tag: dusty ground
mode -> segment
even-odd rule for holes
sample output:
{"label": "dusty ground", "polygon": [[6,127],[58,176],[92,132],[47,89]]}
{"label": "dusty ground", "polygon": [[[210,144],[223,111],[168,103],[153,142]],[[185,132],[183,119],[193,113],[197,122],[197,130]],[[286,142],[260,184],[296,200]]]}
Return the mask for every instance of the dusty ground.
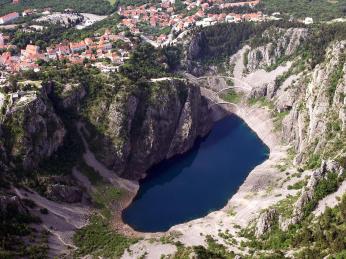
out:
{"label": "dusty ground", "polygon": [[[69,253],[69,250],[77,248],[73,244],[73,240],[72,240],[75,230],[87,225],[89,216],[92,211],[90,206],[82,203],[76,204],[59,203],[51,201],[39,195],[35,192],[31,191],[15,189],[16,194],[21,198],[26,198],[34,201],[37,207],[31,210],[32,213],[40,217],[42,221],[41,227],[45,229],[51,233],[48,240],[49,246],[50,247],[49,256],[51,258],[58,255]],[[47,214],[41,214],[39,211],[40,208],[46,208],[49,213]]]}

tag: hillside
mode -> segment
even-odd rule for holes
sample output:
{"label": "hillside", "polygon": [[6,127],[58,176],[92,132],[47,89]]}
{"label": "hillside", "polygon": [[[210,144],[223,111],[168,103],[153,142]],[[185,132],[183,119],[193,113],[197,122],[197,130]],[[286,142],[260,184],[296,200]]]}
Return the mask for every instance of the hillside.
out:
{"label": "hillside", "polygon": [[299,18],[303,19],[306,17],[312,17],[316,21],[326,21],[346,16],[346,1],[344,0],[333,1],[323,0],[312,0],[314,1],[304,0],[289,1],[283,0],[263,0],[260,8],[267,13],[271,13],[278,12],[282,13],[288,16],[292,16],[295,18]]}
{"label": "hillside", "polygon": [[38,0],[40,1],[24,0],[18,4],[14,5],[6,1],[2,1],[3,3],[0,9],[0,16],[4,15],[11,12],[21,12],[27,9],[39,9],[50,8],[54,11],[60,12],[66,9],[72,9],[78,12],[91,13],[103,15],[105,14],[109,14],[115,11],[114,7],[109,1],[103,0],[90,0],[82,1],[74,0],[70,1],[66,0],[60,1],[56,1],[52,0],[46,1]]}
{"label": "hillside", "polygon": [[[104,72],[85,59],[79,64],[68,63],[65,59],[42,62],[39,70],[25,70],[9,75],[0,91],[0,258],[13,258],[186,258],[344,258],[346,249],[345,231],[346,227],[346,149],[346,23],[320,23],[307,26],[302,23],[283,21],[226,23],[186,31],[173,45],[154,47],[140,38],[127,32],[132,41],[114,44],[116,49],[119,45],[133,46],[128,56],[121,56],[123,63],[112,70]],[[230,114],[236,115],[254,131],[270,151],[268,159],[254,168],[221,210],[211,211],[208,215],[174,226],[164,233],[139,233],[123,222],[122,212],[136,196],[142,179],[146,177],[149,169],[163,161],[183,155],[194,147],[197,140],[203,139],[212,129],[215,121]],[[311,16],[317,19],[329,19],[341,15],[343,3],[311,1],[315,6],[304,13],[299,0],[287,12],[294,12],[297,17]],[[72,1],[55,3],[57,9],[69,7],[101,13],[111,12],[109,3],[103,2],[92,10],[88,1],[81,3]],[[108,19],[70,37],[82,38],[91,34],[90,30],[104,31],[106,27],[117,27],[117,21]],[[263,5],[271,12],[276,10],[271,0],[264,0]],[[45,31],[38,40],[45,47],[44,37],[51,41],[52,35]],[[105,58],[98,62],[103,66],[109,65],[110,61]],[[52,3],[36,1],[35,5],[42,7]],[[24,38],[30,43],[35,33]],[[280,11],[285,12],[285,6],[279,6]],[[26,1],[18,8],[25,8]],[[206,195],[197,199],[207,199]]]}

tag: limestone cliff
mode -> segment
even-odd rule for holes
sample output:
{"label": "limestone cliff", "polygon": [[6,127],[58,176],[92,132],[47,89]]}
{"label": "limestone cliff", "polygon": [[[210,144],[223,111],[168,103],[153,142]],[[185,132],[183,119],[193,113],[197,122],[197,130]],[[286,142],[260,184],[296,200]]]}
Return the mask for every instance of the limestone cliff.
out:
{"label": "limestone cliff", "polygon": [[[301,163],[306,161],[311,153],[318,153],[324,148],[328,147],[328,139],[333,135],[341,135],[345,126],[345,100],[346,88],[345,41],[338,41],[330,43],[326,50],[325,56],[322,62],[316,65],[313,69],[309,66],[308,61],[304,60],[297,51],[300,45],[306,38],[308,33],[306,29],[296,29],[281,31],[282,36],[265,45],[248,50],[246,57],[248,58],[247,65],[247,69],[253,72],[277,63],[280,57],[286,57],[286,61],[289,61],[287,70],[277,76],[272,80],[253,89],[249,97],[253,98],[266,97],[272,102],[275,108],[278,113],[287,113],[283,120],[282,127],[282,135],[285,142],[292,144],[298,154],[296,162]],[[279,47],[277,51],[269,52],[273,44]],[[256,55],[257,51],[261,51],[262,55]]]}
{"label": "limestone cliff", "polygon": [[185,152],[191,148],[198,137],[206,136],[212,125],[212,120],[208,108],[206,100],[201,96],[199,88],[184,81],[175,79],[149,83],[145,90],[141,89],[132,93],[118,93],[116,97],[110,100],[97,103],[98,107],[90,117],[90,123],[95,125],[102,115],[104,123],[104,136],[97,135],[90,143],[103,143],[93,150],[101,161],[124,177],[137,179],[143,177],[146,171],[153,165],[163,160]]}
{"label": "limestone cliff", "polygon": [[44,90],[40,93],[15,93],[8,95],[10,99],[7,112],[2,118],[1,127],[2,128],[1,135],[4,140],[5,153],[12,159],[22,165],[23,169],[30,169],[34,168],[43,160],[49,157],[62,145],[65,133],[65,129],[61,119],[57,116],[51,103]]}
{"label": "limestone cliff", "polygon": [[284,57],[288,57],[295,53],[297,50],[306,39],[308,35],[308,30],[305,28],[291,28],[287,29],[277,28],[273,27],[265,31],[262,36],[261,41],[268,43],[255,47],[252,48],[245,53],[246,64],[246,68],[249,73],[257,69],[262,68],[268,68],[276,63],[280,59]]}
{"label": "limestone cliff", "polygon": [[[289,217],[281,215],[275,210],[275,206],[265,211],[259,216],[255,228],[255,233],[258,238],[269,232],[273,226],[278,226],[282,231],[287,231],[291,225],[298,224],[313,211],[319,199],[323,198],[320,193],[316,194],[316,189],[320,182],[324,184],[331,181],[329,177],[334,177],[335,185],[328,190],[334,193],[344,180],[343,171],[345,155],[343,148],[345,144],[346,62],[346,40],[340,40],[330,41],[323,52],[315,52],[310,49],[299,50],[304,42],[311,40],[307,29],[294,29],[279,30],[279,37],[274,38],[268,43],[264,43],[252,48],[249,46],[245,47],[244,65],[248,73],[243,78],[254,76],[258,73],[268,77],[265,82],[254,87],[248,97],[254,100],[264,98],[269,101],[274,119],[281,118],[279,130],[281,131],[282,141],[292,147],[295,153],[294,164],[302,170],[314,169],[303,188],[297,195],[292,206],[292,210]],[[269,73],[269,67],[277,67],[284,63],[286,68]],[[320,56],[306,58],[310,52]],[[319,190],[324,187],[318,186]]]}

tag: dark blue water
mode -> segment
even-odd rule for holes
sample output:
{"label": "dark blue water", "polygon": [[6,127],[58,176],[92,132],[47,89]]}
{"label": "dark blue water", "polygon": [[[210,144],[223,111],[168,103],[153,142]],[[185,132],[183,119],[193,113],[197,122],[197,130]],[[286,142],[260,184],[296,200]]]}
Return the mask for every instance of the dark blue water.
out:
{"label": "dark blue water", "polygon": [[223,208],[229,199],[237,190],[252,169],[267,159],[269,150],[251,129],[239,118],[235,116],[230,116],[216,123],[212,131],[206,138],[199,140],[191,151],[179,157],[161,163],[150,170],[149,176],[140,183],[140,190],[132,203],[123,213],[123,220],[134,229],[143,232],[150,232],[165,231],[174,225],[205,216],[210,212]]}

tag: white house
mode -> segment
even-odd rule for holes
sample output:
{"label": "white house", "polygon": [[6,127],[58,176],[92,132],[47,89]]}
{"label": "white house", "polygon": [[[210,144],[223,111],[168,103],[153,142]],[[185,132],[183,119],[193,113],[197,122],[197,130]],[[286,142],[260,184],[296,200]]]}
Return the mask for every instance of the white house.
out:
{"label": "white house", "polygon": [[309,24],[313,24],[313,18],[309,17],[306,17],[304,21],[304,24],[308,25]]}

